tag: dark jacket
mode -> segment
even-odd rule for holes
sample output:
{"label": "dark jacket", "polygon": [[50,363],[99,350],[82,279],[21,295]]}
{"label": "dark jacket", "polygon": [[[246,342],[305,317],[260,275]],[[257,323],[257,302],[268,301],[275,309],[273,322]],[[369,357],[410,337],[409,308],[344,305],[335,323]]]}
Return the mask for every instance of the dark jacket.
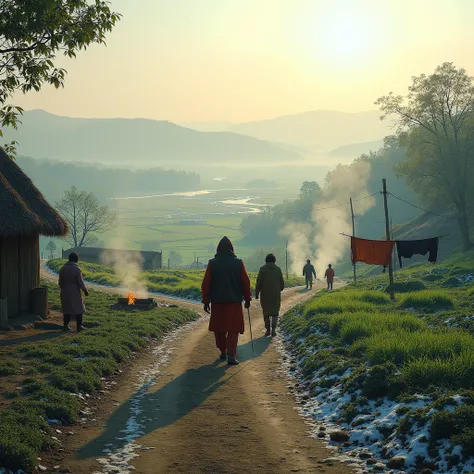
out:
{"label": "dark jacket", "polygon": [[229,303],[233,302],[238,303],[242,303],[244,291],[242,283],[242,272],[243,264],[242,260],[237,258],[231,251],[226,251],[217,253],[215,258],[209,261],[209,268],[211,276],[210,299],[212,303]]}
{"label": "dark jacket", "polygon": [[313,280],[312,279],[313,274],[316,279],[316,274],[314,266],[310,263],[308,263],[304,266],[303,271],[303,277],[304,275],[306,279],[311,280]]}

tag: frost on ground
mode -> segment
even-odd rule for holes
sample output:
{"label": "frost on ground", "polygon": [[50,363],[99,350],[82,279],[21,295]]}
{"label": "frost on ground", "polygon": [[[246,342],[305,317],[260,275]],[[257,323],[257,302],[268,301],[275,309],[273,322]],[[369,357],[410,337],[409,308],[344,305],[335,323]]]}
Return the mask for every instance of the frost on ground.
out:
{"label": "frost on ground", "polygon": [[124,426],[117,435],[116,442],[105,446],[103,450],[104,456],[95,460],[100,464],[101,468],[92,474],[106,474],[110,473],[123,474],[128,474],[135,469],[130,463],[139,456],[139,452],[155,449],[137,443],[138,438],[145,435],[142,424],[143,420],[141,404],[143,399],[151,387],[155,385],[157,380],[162,374],[162,370],[170,361],[176,349],[176,342],[184,333],[189,331],[202,322],[201,318],[173,331],[163,338],[161,343],[153,349],[153,358],[155,362],[139,373],[135,392],[131,399],[129,415]]}
{"label": "frost on ground", "polygon": [[[295,356],[295,342],[290,345],[290,337],[283,336],[282,340],[277,343],[284,360],[283,368],[293,381],[289,385],[295,388],[295,395],[298,401],[298,411],[305,420],[312,436],[319,438],[326,442],[329,448],[337,451],[337,460],[353,467],[357,473],[386,472],[400,473],[437,472],[448,474],[465,474],[474,471],[474,458],[463,456],[461,446],[455,446],[446,439],[430,442],[432,418],[435,413],[441,410],[451,411],[465,403],[461,395],[445,396],[442,403],[431,397],[420,395],[406,397],[401,401],[391,400],[387,397],[370,400],[362,395],[361,390],[348,383],[353,369],[349,367],[329,375],[326,366],[315,371],[311,379],[302,375],[302,368],[309,353],[299,358]],[[298,340],[297,347],[305,340]],[[325,335],[319,334],[323,340]]]}

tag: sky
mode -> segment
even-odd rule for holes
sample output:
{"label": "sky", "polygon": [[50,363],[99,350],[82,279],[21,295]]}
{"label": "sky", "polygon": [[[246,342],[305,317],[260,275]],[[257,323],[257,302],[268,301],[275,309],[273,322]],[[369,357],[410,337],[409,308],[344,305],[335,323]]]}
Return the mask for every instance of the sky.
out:
{"label": "sky", "polygon": [[27,109],[44,109],[54,114],[78,117],[138,117],[181,122],[245,122],[320,109],[355,112],[375,109],[374,100],[390,91],[405,94],[412,76],[432,72],[441,62],[450,61],[474,75],[474,31],[471,20],[474,16],[474,0],[111,0],[111,8],[124,16],[109,36],[107,47],[95,45],[85,52],[81,51],[76,60],[59,59],[58,63],[68,70],[65,89],[57,90],[47,86],[41,91],[15,97],[15,102]]}

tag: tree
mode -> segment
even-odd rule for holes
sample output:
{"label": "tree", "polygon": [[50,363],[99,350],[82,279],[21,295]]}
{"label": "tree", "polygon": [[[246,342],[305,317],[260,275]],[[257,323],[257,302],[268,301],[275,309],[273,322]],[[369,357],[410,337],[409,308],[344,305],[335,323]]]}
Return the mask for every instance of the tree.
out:
{"label": "tree", "polygon": [[[39,91],[45,83],[57,88],[63,87],[67,71],[55,65],[57,54],[61,53],[70,58],[75,58],[78,51],[85,50],[93,43],[105,44],[106,34],[111,31],[120,18],[119,14],[112,12],[107,1],[95,0],[92,4],[86,0],[0,0],[0,138],[3,134],[1,128],[9,126],[17,128],[22,109],[8,102],[17,91],[25,93],[32,90]],[[16,143],[12,142],[4,147],[10,156],[14,157]]]}
{"label": "tree", "polygon": [[49,257],[50,259],[54,258],[54,255],[57,249],[57,247],[54,241],[50,240],[47,245],[46,248],[46,249],[49,253]]}
{"label": "tree", "polygon": [[320,185],[315,181],[304,181],[300,189],[300,193],[299,198],[302,200],[309,200],[314,201],[320,196],[321,190]]}
{"label": "tree", "polygon": [[106,205],[101,205],[94,194],[78,190],[74,185],[69,190],[65,191],[63,198],[56,203],[56,208],[62,215],[69,225],[70,232],[67,240],[71,242],[75,248],[89,245],[99,241],[95,234],[107,232],[115,227],[117,218],[116,212],[112,210]]}
{"label": "tree", "polygon": [[421,200],[451,208],[457,216],[461,238],[465,250],[472,247],[469,230],[470,218],[474,197],[474,87],[473,80],[464,69],[458,69],[451,63],[445,63],[435,69],[433,74],[414,77],[406,98],[390,94],[380,98],[376,101],[383,113],[382,120],[390,115],[396,115],[397,135],[400,145],[405,146],[407,159],[397,167],[398,173],[415,189]]}
{"label": "tree", "polygon": [[169,255],[170,262],[171,266],[176,267],[182,264],[182,255],[178,252],[174,250],[172,250]]}

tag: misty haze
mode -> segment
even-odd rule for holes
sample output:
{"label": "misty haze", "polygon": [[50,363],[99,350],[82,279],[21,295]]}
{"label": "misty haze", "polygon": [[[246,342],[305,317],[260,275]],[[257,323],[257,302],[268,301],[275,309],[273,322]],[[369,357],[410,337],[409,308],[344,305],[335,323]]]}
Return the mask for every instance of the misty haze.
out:
{"label": "misty haze", "polygon": [[140,0],[45,0],[41,2],[0,1],[0,472],[149,473],[269,473],[325,471],[332,474],[381,472],[467,474],[474,471],[474,228],[474,3],[468,0],[399,2],[303,0]]}

